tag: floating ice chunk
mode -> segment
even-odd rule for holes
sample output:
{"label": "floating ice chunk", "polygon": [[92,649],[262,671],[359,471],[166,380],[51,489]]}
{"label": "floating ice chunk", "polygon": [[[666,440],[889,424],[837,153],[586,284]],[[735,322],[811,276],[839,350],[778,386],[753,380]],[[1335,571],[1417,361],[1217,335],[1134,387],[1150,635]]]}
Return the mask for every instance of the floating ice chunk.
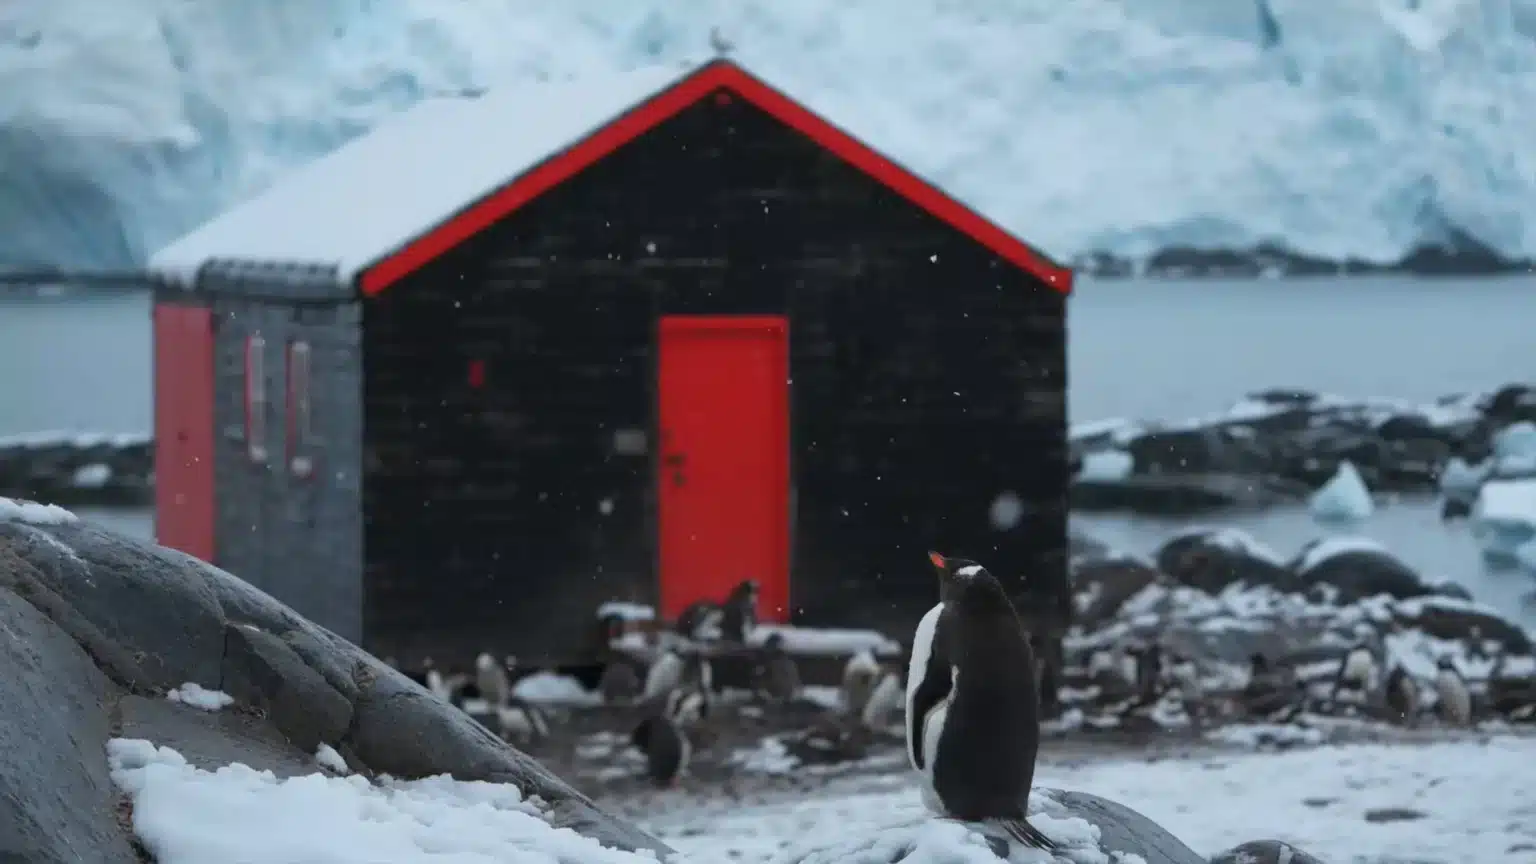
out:
{"label": "floating ice chunk", "polygon": [[1536,478],[1519,480],[1492,480],[1482,487],[1472,513],[1471,526],[1473,535],[1479,543],[1485,558],[1495,563],[1512,564],[1517,563],[1517,549],[1536,541]]}
{"label": "floating ice chunk", "polygon": [[1528,422],[1520,422],[1508,426],[1495,436],[1493,443],[1493,451],[1496,473],[1502,476],[1522,476],[1536,474],[1536,424]]}
{"label": "floating ice chunk", "polygon": [[1470,502],[1474,500],[1480,487],[1489,477],[1494,467],[1492,460],[1486,460],[1475,465],[1470,464],[1460,457],[1452,457],[1442,471],[1439,481],[1439,488],[1444,499]]}
{"label": "floating ice chunk", "polygon": [[1367,518],[1374,512],[1374,504],[1369,489],[1353,464],[1346,460],[1340,464],[1334,476],[1312,495],[1310,506],[1313,516],[1320,521],[1355,521]]}
{"label": "floating ice chunk", "polygon": [[1084,456],[1078,475],[1078,479],[1100,481],[1113,481],[1122,480],[1131,475],[1134,469],[1134,460],[1130,454],[1122,450],[1115,449],[1090,453]]}
{"label": "floating ice chunk", "polygon": [[206,711],[214,712],[233,704],[233,698],[224,692],[205,688],[194,682],[186,682],[179,687],[168,691],[166,699]]}
{"label": "floating ice chunk", "polygon": [[70,511],[54,505],[0,497],[0,521],[18,521],[34,525],[60,525],[78,522],[78,517]]}

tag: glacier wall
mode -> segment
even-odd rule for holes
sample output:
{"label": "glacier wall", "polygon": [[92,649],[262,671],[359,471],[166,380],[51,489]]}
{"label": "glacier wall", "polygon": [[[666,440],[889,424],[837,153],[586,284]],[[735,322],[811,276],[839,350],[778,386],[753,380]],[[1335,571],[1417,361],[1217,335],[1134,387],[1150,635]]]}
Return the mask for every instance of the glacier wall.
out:
{"label": "glacier wall", "polygon": [[1465,236],[1509,259],[1536,257],[1536,0],[569,0],[12,0],[0,5],[0,267],[116,268],[135,265],[160,245],[422,96],[478,89],[500,82],[702,56],[716,25],[745,61],[804,93],[844,123],[1060,258],[1102,253],[1133,259],[1172,246],[1237,249],[1268,243],[1315,257],[1390,262],[1416,247]]}

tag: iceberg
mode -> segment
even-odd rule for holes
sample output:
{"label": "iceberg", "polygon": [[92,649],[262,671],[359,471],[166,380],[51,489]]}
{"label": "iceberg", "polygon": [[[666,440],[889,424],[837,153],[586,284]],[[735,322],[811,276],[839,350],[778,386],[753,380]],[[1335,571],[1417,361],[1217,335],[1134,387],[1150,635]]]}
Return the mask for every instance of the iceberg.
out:
{"label": "iceberg", "polygon": [[402,109],[428,97],[478,92],[501,84],[703,59],[718,28],[740,60],[814,101],[844,126],[1060,259],[1103,253],[1134,260],[1171,247],[1241,249],[1265,245],[1322,258],[1391,262],[1426,244],[1474,247],[1514,261],[1536,254],[1536,18],[1533,0],[1187,2],[1183,0],[1003,0],[886,2],[591,0],[575,5],[525,0],[310,0],[304,3],[56,0],[0,5],[0,225],[0,266],[99,269],[137,266],[161,246]]}
{"label": "iceberg", "polygon": [[1513,477],[1536,475],[1536,424],[1528,422],[1519,422],[1506,427],[1495,436],[1493,443],[1494,471],[1498,476]]}
{"label": "iceberg", "polygon": [[1310,500],[1310,509],[1315,519],[1324,522],[1343,522],[1364,520],[1374,513],[1374,503],[1369,489],[1355,466],[1349,460],[1341,462],[1333,477],[1313,494]]}
{"label": "iceberg", "polygon": [[1536,478],[1515,480],[1492,480],[1482,487],[1471,516],[1471,527],[1486,559],[1491,563],[1509,566],[1518,564],[1530,551],[1522,548],[1536,544]]}

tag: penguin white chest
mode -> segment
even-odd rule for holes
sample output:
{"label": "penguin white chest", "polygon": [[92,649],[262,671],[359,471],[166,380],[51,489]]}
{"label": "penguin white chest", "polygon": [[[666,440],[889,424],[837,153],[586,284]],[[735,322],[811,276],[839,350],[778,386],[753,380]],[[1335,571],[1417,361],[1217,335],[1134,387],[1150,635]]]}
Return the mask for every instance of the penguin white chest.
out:
{"label": "penguin white chest", "polygon": [[1373,686],[1375,677],[1374,660],[1368,652],[1357,650],[1352,652],[1346,657],[1342,677],[1347,682],[1363,688],[1369,688]]}
{"label": "penguin white chest", "polygon": [[[933,650],[939,621],[944,609],[941,603],[929,610],[920,621],[915,631],[909,661],[905,692],[905,699],[908,757],[913,767],[917,767],[919,754],[926,754],[925,746],[927,721],[915,725],[912,721],[915,711],[915,703],[917,692],[924,679]],[[914,725],[917,731],[914,735]]]}

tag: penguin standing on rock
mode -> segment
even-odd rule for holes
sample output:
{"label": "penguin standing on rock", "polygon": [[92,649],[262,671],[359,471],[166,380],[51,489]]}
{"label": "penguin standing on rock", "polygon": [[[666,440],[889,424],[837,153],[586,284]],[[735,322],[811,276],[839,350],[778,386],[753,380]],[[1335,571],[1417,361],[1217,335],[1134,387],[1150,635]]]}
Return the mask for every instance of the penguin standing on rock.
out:
{"label": "penguin standing on rock", "polygon": [[923,802],[942,817],[970,822],[997,821],[1015,841],[1040,849],[1055,849],[1055,844],[1027,821],[1025,809],[1032,784],[1040,737],[1038,684],[1032,648],[1011,602],[999,582],[978,562],[928,553],[940,580],[940,602],[921,619],[914,638],[907,685],[907,739],[909,759],[923,777]]}
{"label": "penguin standing on rock", "polygon": [[1452,658],[1444,655],[1438,660],[1435,687],[1437,695],[1437,712],[1444,723],[1455,726],[1470,726],[1472,719],[1472,707],[1470,691],[1464,678],[1457,668]]}
{"label": "penguin standing on rock", "polygon": [[760,592],[759,583],[753,579],[747,579],[735,586],[721,606],[720,631],[720,639],[744,645],[758,625],[758,604]]}
{"label": "penguin standing on rock", "polygon": [[1402,666],[1395,664],[1388,673],[1384,686],[1383,698],[1390,718],[1408,725],[1414,725],[1417,719],[1419,704],[1418,686]]}
{"label": "penguin standing on rock", "polygon": [[1363,697],[1372,692],[1376,686],[1379,670],[1375,653],[1367,643],[1361,643],[1349,651],[1341,661],[1329,701],[1337,705],[1341,694],[1347,692]]}
{"label": "penguin standing on rock", "polygon": [[498,662],[490,653],[482,653],[477,656],[475,663],[475,683],[483,700],[494,709],[505,705],[512,695],[507,666]]}
{"label": "penguin standing on rock", "polygon": [[898,674],[888,670],[882,670],[859,716],[860,722],[866,729],[877,729],[885,727],[893,715],[898,713],[903,703],[903,688]]}
{"label": "penguin standing on rock", "polygon": [[797,666],[785,648],[783,634],[775,632],[766,639],[762,648],[762,660],[756,671],[760,691],[772,701],[786,703],[794,699],[802,688]]}

